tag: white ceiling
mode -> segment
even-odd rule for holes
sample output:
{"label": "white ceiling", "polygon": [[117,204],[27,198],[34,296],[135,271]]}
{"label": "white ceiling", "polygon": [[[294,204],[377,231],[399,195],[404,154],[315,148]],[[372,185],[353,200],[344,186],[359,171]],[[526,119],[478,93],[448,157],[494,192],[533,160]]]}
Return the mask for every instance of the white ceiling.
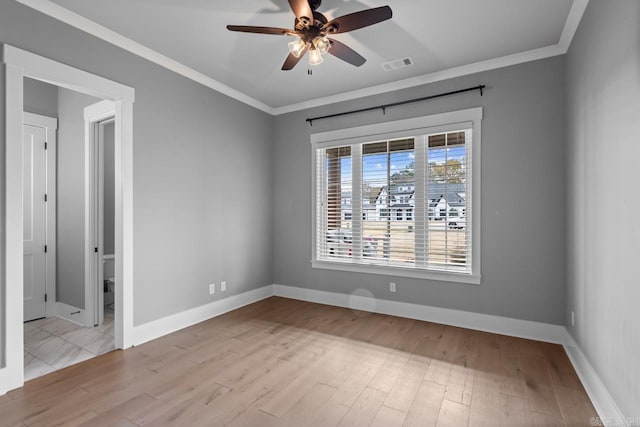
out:
{"label": "white ceiling", "polygon": [[[323,64],[313,67],[313,76],[308,76],[306,57],[291,71],[280,71],[281,66],[288,53],[288,37],[237,33],[226,30],[226,24],[268,26],[292,28],[294,17],[286,0],[244,0],[224,1],[202,0],[17,0],[99,36],[266,111],[276,114],[300,108],[418,84],[491,68],[564,53],[586,6],[586,0],[324,0],[319,9],[328,19],[372,7],[389,5],[394,12],[391,20],[346,34],[334,35],[336,39],[352,47],[369,61],[358,68],[327,55]],[[416,65],[386,73],[379,64],[408,56],[412,58]],[[106,31],[94,22],[112,31]]]}

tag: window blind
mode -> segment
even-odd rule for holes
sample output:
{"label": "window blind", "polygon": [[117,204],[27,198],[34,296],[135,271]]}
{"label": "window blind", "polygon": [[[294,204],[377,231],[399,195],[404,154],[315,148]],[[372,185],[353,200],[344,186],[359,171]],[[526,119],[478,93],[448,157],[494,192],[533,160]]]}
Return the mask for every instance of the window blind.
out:
{"label": "window blind", "polygon": [[318,148],[316,154],[316,259],[321,260],[370,265],[471,273],[471,248],[472,230],[470,218],[472,213],[471,198],[471,128],[388,140]]}

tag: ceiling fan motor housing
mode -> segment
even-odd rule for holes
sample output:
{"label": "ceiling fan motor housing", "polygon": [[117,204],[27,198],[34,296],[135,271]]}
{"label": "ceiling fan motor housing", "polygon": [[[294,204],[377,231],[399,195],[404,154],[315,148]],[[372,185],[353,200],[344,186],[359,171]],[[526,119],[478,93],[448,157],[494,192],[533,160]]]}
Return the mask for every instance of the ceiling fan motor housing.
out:
{"label": "ceiling fan motor housing", "polygon": [[320,6],[321,4],[321,0],[308,0],[309,5],[312,10],[313,11],[317,10]]}

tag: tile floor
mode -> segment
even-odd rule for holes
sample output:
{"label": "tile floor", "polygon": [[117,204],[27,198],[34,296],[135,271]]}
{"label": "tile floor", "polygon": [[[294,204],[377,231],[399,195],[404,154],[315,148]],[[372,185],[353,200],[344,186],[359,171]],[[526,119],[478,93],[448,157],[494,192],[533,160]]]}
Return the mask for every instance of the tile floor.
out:
{"label": "tile floor", "polygon": [[24,359],[25,381],[32,379],[83,361],[115,349],[114,334],[113,310],[105,307],[104,322],[101,326],[93,328],[82,327],[62,319],[54,317],[24,323]]}

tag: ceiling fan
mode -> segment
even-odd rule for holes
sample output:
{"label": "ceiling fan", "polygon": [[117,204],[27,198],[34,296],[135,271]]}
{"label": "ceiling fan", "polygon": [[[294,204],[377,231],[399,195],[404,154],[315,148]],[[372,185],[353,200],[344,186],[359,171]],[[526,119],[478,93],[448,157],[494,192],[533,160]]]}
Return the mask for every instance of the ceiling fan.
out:
{"label": "ceiling fan", "polygon": [[227,29],[232,31],[276,35],[294,36],[298,38],[288,44],[290,52],[283,65],[281,70],[292,70],[308,50],[309,54],[309,65],[317,65],[323,62],[322,56],[327,53],[358,67],[366,62],[365,58],[344,44],[327,36],[327,35],[344,33],[366,27],[390,19],[392,15],[392,9],[388,6],[373,8],[341,16],[330,21],[321,13],[316,10],[321,5],[321,0],[288,0],[291,8],[295,15],[294,29],[254,26],[246,26],[228,25]]}

